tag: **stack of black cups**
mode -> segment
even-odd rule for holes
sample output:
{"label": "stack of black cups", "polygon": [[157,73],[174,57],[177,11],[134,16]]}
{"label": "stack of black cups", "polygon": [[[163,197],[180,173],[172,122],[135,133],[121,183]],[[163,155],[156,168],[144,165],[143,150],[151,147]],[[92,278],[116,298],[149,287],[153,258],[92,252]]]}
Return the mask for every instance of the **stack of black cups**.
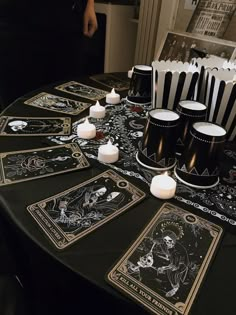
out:
{"label": "stack of black cups", "polygon": [[197,188],[211,188],[218,184],[219,180],[219,156],[222,151],[226,136],[226,130],[218,124],[206,121],[207,107],[199,102],[190,100],[183,100],[178,103],[176,111],[160,108],[154,109],[149,112],[142,141],[140,143],[136,157],[138,162],[143,166],[153,170],[162,171],[173,169],[177,178],[186,185]]}

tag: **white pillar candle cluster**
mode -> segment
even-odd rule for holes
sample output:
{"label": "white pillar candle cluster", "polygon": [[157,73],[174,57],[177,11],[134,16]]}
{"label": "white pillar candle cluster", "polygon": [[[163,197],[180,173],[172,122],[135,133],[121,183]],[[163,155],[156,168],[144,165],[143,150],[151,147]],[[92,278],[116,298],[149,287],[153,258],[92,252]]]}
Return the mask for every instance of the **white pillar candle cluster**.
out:
{"label": "white pillar candle cluster", "polygon": [[119,158],[119,150],[116,146],[112,144],[110,140],[109,140],[107,144],[103,145],[100,146],[98,150],[98,159],[100,162],[109,163],[115,163]]}
{"label": "white pillar candle cluster", "polygon": [[105,107],[100,105],[99,101],[97,101],[95,105],[91,106],[89,112],[90,117],[98,119],[106,117],[105,116],[105,112],[106,114]]}
{"label": "white pillar candle cluster", "polygon": [[171,177],[166,174],[164,174],[160,175],[154,176],[151,182],[150,191],[154,196],[160,199],[169,199],[175,196],[176,186],[176,181]]}
{"label": "white pillar candle cluster", "polygon": [[111,91],[111,93],[106,94],[106,103],[111,104],[116,104],[120,103],[120,96],[117,92],[116,94],[114,87]]}
{"label": "white pillar candle cluster", "polygon": [[89,123],[88,118],[86,118],[84,122],[84,123],[78,125],[77,128],[77,133],[78,137],[82,138],[83,139],[91,139],[95,137],[96,135],[96,128],[94,124]]}

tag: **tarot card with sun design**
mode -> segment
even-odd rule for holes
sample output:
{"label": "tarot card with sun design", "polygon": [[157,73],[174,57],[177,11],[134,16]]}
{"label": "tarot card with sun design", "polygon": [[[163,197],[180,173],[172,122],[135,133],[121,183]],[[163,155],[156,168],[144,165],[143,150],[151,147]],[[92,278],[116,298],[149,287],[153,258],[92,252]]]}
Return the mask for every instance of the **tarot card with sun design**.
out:
{"label": "tarot card with sun design", "polygon": [[212,223],[174,205],[166,203],[157,213],[141,234],[124,255],[108,274],[107,279],[110,284],[154,314],[162,315],[166,314],[181,315],[187,315],[195,298],[203,279],[216,251],[217,246],[221,238],[223,232],[221,227]]}
{"label": "tarot card with sun design", "polygon": [[104,224],[130,208],[145,197],[145,193],[112,170],[108,170],[80,184],[58,194],[38,202],[27,207],[27,209],[40,226],[44,232],[58,249],[62,249],[66,247]]}
{"label": "tarot card with sun design", "polygon": [[69,143],[69,144],[37,149],[12,152],[0,153],[0,186],[7,185],[54,175],[86,168],[90,166],[90,165],[77,143]]}
{"label": "tarot card with sun design", "polygon": [[89,108],[92,104],[79,101],[67,98],[60,96],[43,92],[39,94],[38,94],[31,98],[25,101],[24,104],[29,105],[43,109],[51,111],[58,112],[65,114],[73,115],[77,115]]}
{"label": "tarot card with sun design", "polygon": [[4,116],[0,116],[0,136],[30,136],[53,135],[70,135],[71,129],[71,118],[65,117],[20,117]]}
{"label": "tarot card with sun design", "polygon": [[72,81],[65,83],[56,87],[54,87],[58,90],[68,93],[76,95],[83,98],[89,99],[95,101],[99,100],[105,97],[108,92],[100,89],[95,88],[91,86],[85,85],[75,81]]}

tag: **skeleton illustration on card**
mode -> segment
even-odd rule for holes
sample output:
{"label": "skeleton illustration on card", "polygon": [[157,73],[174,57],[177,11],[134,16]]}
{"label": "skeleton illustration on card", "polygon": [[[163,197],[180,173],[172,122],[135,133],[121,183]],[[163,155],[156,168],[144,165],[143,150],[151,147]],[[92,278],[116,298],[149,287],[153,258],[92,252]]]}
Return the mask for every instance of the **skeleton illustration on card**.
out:
{"label": "skeleton illustration on card", "polygon": [[123,212],[141,200],[146,196],[143,192],[126,180],[112,170],[109,170],[81,184],[71,188],[63,192],[29,206],[28,210],[57,248],[62,249],[84,236]]}
{"label": "skeleton illustration on card", "polygon": [[175,206],[171,204],[165,204],[149,224],[140,236],[116,265],[108,275],[108,281],[114,286],[126,294],[131,297],[156,314],[173,314],[178,315],[182,314],[186,315],[189,311],[201,283],[215,252],[218,243],[222,234],[222,228],[191,213]]}
{"label": "skeleton illustration on card", "polygon": [[67,117],[48,117],[50,118],[42,117],[20,117],[4,116],[0,116],[0,136],[29,136],[52,135],[70,135],[71,129],[71,119]]}
{"label": "skeleton illustration on card", "polygon": [[80,83],[75,81],[71,81],[64,84],[55,87],[56,89],[64,92],[76,95],[80,97],[96,101],[101,99],[105,97],[108,92],[103,90],[99,89],[86,85]]}
{"label": "skeleton illustration on card", "polygon": [[92,104],[74,100],[56,95],[51,94],[43,92],[29,99],[24,102],[25,104],[33,106],[52,111],[73,115],[77,115],[89,108]]}
{"label": "skeleton illustration on card", "polygon": [[0,186],[11,184],[53,175],[89,167],[89,163],[76,143],[71,143],[69,144],[56,146],[31,150],[19,151],[14,152],[0,153]]}
{"label": "skeleton illustration on card", "polygon": [[129,85],[130,85],[129,81],[125,81],[111,74],[100,74],[89,77],[91,78],[91,79],[101,84],[110,88],[110,89],[114,88],[115,90],[120,91],[129,89]]}

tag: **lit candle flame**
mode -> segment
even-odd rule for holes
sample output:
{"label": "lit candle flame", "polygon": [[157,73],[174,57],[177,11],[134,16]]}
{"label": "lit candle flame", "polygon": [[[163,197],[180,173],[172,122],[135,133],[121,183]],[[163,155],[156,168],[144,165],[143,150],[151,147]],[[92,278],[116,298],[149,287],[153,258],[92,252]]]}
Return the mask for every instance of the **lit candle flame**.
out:
{"label": "lit candle flame", "polygon": [[107,143],[107,145],[112,146],[112,143],[110,139],[109,139]]}

